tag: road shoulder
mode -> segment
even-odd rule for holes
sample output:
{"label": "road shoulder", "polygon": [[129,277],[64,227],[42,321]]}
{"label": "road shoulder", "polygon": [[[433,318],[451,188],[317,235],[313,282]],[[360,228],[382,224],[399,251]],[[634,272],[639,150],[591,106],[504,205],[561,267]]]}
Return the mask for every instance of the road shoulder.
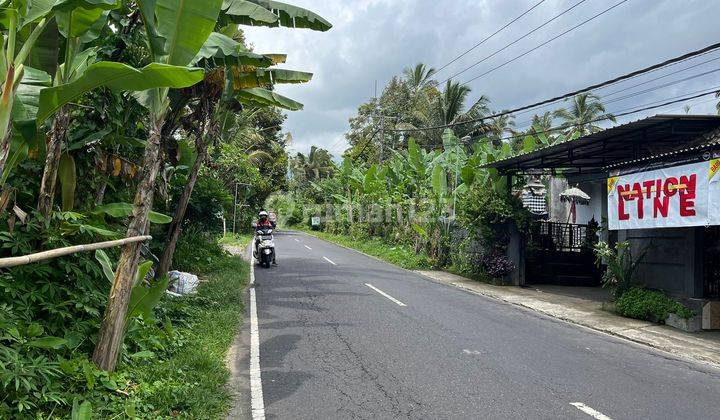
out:
{"label": "road shoulder", "polygon": [[602,309],[602,304],[598,301],[544,292],[533,288],[522,288],[507,286],[494,286],[482,283],[443,271],[419,270],[415,272],[433,281],[452,286],[477,294],[529,309],[557,319],[609,334],[673,354],[674,356],[712,365],[720,368],[720,332],[687,333],[667,326],[621,317]]}

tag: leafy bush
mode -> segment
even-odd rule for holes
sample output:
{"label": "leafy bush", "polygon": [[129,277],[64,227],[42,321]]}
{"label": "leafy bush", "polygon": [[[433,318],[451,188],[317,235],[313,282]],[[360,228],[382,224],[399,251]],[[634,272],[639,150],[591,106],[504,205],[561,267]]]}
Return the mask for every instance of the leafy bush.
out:
{"label": "leafy bush", "polygon": [[516,267],[505,255],[497,251],[493,251],[484,255],[483,254],[482,263],[483,269],[487,275],[493,278],[502,278],[512,272]]}
{"label": "leafy bush", "polygon": [[495,192],[486,188],[472,187],[460,203],[458,215],[461,224],[467,228],[473,238],[478,240],[490,248],[503,249],[509,242],[512,223],[522,232],[527,231],[530,225],[531,217],[528,211],[523,206],[521,201],[517,197]]}
{"label": "leafy bush", "polygon": [[215,239],[212,234],[203,231],[196,227],[192,226],[183,232],[179,239],[173,261],[173,269],[193,273],[205,272],[220,261],[227,253]]}
{"label": "leafy bush", "polygon": [[647,248],[643,250],[637,258],[633,258],[629,241],[617,243],[614,249],[607,243],[601,241],[595,246],[594,251],[596,255],[598,265],[603,263],[607,264],[607,268],[602,278],[603,287],[609,289],[613,297],[616,299],[626,293],[632,287],[636,280],[636,274],[637,268],[644,258],[647,252]]}
{"label": "leafy bush", "polygon": [[624,293],[618,298],[616,306],[619,313],[624,316],[636,319],[652,321],[653,322],[663,322],[671,312],[683,318],[687,319],[695,316],[695,312],[686,307],[680,303],[668,297],[664,294],[658,291],[653,291],[641,288],[633,287]]}
{"label": "leafy bush", "polygon": [[[220,416],[229,398],[223,390],[226,374],[223,365],[223,358],[241,314],[241,289],[246,277],[237,275],[247,269],[240,259],[229,258],[210,236],[190,228],[181,238],[176,257],[177,267],[199,273],[215,270],[212,277],[223,277],[215,284],[202,286],[198,296],[178,299],[164,298],[156,308],[153,319],[134,318],[129,321],[118,373],[101,372],[90,360],[111,285],[101,265],[92,253],[81,253],[40,263],[15,267],[0,274],[0,413],[0,418],[69,417],[74,403],[81,409],[89,403],[98,419],[133,413],[150,418],[188,412],[190,417]],[[92,242],[76,217],[58,214],[48,225],[32,220],[12,233],[1,232],[5,255],[28,254],[41,242],[44,248],[51,249],[73,244],[67,241]],[[115,260],[119,249],[108,250],[111,260]],[[216,329],[209,324],[220,321]],[[207,355],[206,348],[212,348],[213,353]]]}

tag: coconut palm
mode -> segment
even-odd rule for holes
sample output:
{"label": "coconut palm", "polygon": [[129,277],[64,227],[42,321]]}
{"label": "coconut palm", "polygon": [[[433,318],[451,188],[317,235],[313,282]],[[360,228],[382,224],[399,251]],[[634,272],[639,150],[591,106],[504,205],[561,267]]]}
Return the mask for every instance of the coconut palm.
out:
{"label": "coconut palm", "polygon": [[471,90],[469,87],[458,82],[454,82],[448,79],[444,90],[439,98],[437,102],[437,111],[441,121],[444,124],[452,124],[457,118],[463,114],[465,102]]}
{"label": "coconut palm", "polygon": [[556,110],[553,115],[563,121],[562,127],[566,129],[566,134],[570,136],[582,136],[602,131],[603,128],[596,124],[602,120],[616,121],[615,117],[611,114],[607,113],[605,107],[601,102],[599,96],[588,92],[577,95],[570,99],[572,102],[569,108]]}
{"label": "coconut palm", "polygon": [[412,67],[406,67],[403,71],[403,76],[405,80],[414,91],[420,91],[426,87],[430,86],[434,86],[438,83],[432,79],[436,72],[435,68],[428,68],[424,63],[419,63]]}
{"label": "coconut palm", "polygon": [[312,145],[310,152],[307,157],[305,165],[305,171],[307,178],[316,180],[331,177],[335,169],[335,165],[332,161],[332,155],[326,150]]}
{"label": "coconut palm", "polygon": [[516,125],[514,120],[514,116],[510,114],[506,114],[491,119],[489,123],[486,123],[485,129],[488,137],[492,142],[495,147],[500,147],[502,144],[503,136],[506,134],[516,134],[514,129]]}
{"label": "coconut palm", "polygon": [[549,131],[552,127],[553,121],[553,114],[550,110],[541,115],[535,114],[532,119],[532,126],[530,129],[530,133],[543,132]]}

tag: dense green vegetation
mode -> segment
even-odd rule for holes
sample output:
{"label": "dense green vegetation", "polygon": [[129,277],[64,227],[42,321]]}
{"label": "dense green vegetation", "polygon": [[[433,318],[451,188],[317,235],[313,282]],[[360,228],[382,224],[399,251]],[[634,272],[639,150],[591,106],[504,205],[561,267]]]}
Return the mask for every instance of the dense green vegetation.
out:
{"label": "dense green vegetation", "polygon": [[[417,256],[401,266],[446,268],[481,280],[501,279],[515,268],[505,255],[511,231],[528,229],[529,215],[512,192],[525,183],[524,179],[516,177],[512,186],[498,171],[482,169],[485,164],[586,134],[596,129],[594,122],[602,118],[612,120],[597,96],[590,94],[579,95],[567,108],[532,117],[532,126],[524,131],[517,130],[511,117],[505,116],[482,119],[494,113],[489,98],[482,96],[471,105],[466,105],[471,89],[453,81],[442,87],[433,80],[434,70],[420,64],[391,79],[380,97],[360,106],[345,137],[351,146],[337,165],[328,151],[313,147],[308,155],[299,154],[290,158],[287,191],[271,196],[267,203],[268,208],[277,211],[284,223],[309,227],[313,216],[321,219],[319,230],[336,240],[381,257],[402,260],[391,256],[397,250]],[[415,130],[419,127],[444,125],[453,124],[445,129]],[[549,130],[557,118],[560,129]]]}
{"label": "dense green vegetation", "polygon": [[[284,54],[258,54],[247,47],[241,25],[328,30],[332,25],[313,12],[287,4],[255,0],[51,0],[0,0],[0,28],[4,41],[0,49],[0,211],[1,259],[76,245],[152,234],[153,240],[0,270],[0,418],[15,418],[76,417],[188,417],[195,418],[222,417],[229,398],[222,389],[226,376],[222,358],[238,325],[242,307],[240,299],[247,272],[246,264],[224,253],[215,240],[224,227],[243,226],[271,193],[285,185],[286,161],[283,110],[300,110],[302,105],[273,91],[276,84],[309,82],[312,74],[277,68],[287,59]],[[206,281],[197,296],[176,298],[165,296],[170,268],[201,274]]]}
{"label": "dense green vegetation", "polygon": [[[93,346],[92,337],[99,326],[101,313],[109,286],[92,254],[57,260],[38,266],[25,266],[23,274],[40,270],[41,276],[3,277],[2,312],[3,323],[0,328],[4,343],[0,350],[0,381],[4,387],[0,416],[5,417],[67,416],[74,401],[90,403],[94,417],[103,418],[124,415],[156,418],[165,417],[209,418],[222,416],[230,400],[225,387],[227,372],[224,359],[227,349],[238,329],[243,312],[242,293],[248,278],[248,264],[237,257],[228,256],[210,237],[203,235],[186,235],[177,249],[179,260],[187,263],[204,281],[196,295],[181,297],[164,296],[158,303],[151,318],[133,318],[128,326],[120,367],[116,373],[101,372],[88,358]],[[58,271],[69,272],[65,277],[58,276]]]}
{"label": "dense green vegetation", "polygon": [[314,231],[302,225],[297,226],[297,227],[317,237],[350,248],[355,249],[364,253],[378,258],[398,266],[411,270],[430,269],[432,266],[426,254],[415,252],[410,245],[399,243],[393,243],[378,237],[354,237],[349,235],[337,234],[321,231]]}
{"label": "dense green vegetation", "polygon": [[622,315],[627,317],[655,322],[663,322],[667,319],[669,314],[673,313],[684,319],[689,319],[696,313],[680,303],[670,298],[661,292],[657,291],[653,291],[637,287],[633,287],[621,295],[616,302],[617,311]]}

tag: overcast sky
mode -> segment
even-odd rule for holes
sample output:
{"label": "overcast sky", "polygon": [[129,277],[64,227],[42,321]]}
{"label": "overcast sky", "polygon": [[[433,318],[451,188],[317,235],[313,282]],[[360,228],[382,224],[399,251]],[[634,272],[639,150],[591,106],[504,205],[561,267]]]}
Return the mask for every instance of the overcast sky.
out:
{"label": "overcast sky", "polygon": [[[294,137],[293,151],[306,151],[314,144],[328,149],[339,156],[347,146],[343,136],[348,128],[348,119],[355,114],[358,106],[373,96],[376,79],[380,90],[391,77],[401,73],[404,67],[420,62],[439,68],[526,10],[539,0],[286,0],[293,4],[311,9],[334,24],[329,32],[286,29],[246,28],[247,41],[260,53],[288,53],[286,68],[313,72],[316,76],[310,84],[278,87],[278,92],[304,103],[305,110],[289,114],[285,129]],[[482,94],[490,97],[494,109],[512,108],[580,88],[720,41],[720,0],[630,0],[611,11],[532,53],[472,83],[471,100]],[[602,11],[620,0],[587,0],[582,4],[537,32],[457,78],[464,82],[530,49]],[[530,13],[487,42],[440,73],[436,79],[443,80],[501,48],[580,0],[547,0]],[[606,105],[613,112],[720,85],[719,71],[708,75]],[[607,101],[673,81],[720,68],[719,59],[690,70],[608,97]],[[720,56],[718,51],[660,72],[597,92],[605,95],[658,76]],[[711,113],[715,109],[711,96],[691,101],[693,113]],[[619,122],[637,119],[646,114],[684,112],[680,103],[667,108],[623,118]],[[526,120],[527,114],[516,117],[519,124]]]}

